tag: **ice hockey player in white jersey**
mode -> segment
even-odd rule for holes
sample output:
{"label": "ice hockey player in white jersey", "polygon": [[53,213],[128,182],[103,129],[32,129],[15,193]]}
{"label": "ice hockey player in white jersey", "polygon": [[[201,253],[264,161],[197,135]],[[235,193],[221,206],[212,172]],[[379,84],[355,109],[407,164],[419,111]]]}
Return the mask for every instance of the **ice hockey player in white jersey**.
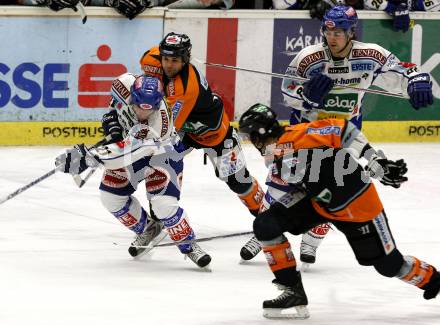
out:
{"label": "ice hockey player in white jersey", "polygon": [[[325,39],[323,43],[309,46],[300,51],[287,68],[286,74],[311,79],[303,84],[296,80],[287,78],[282,81],[282,91],[285,102],[292,109],[290,123],[294,124],[326,118],[340,118],[349,120],[361,130],[362,124],[362,102],[364,93],[340,87],[338,85],[347,85],[362,88],[368,88],[372,85],[379,86],[387,91],[408,94],[411,105],[416,110],[433,104],[433,98],[430,74],[419,72],[415,64],[402,62],[393,54],[377,44],[363,43],[355,40],[355,30],[358,18],[355,10],[348,6],[335,6],[325,13],[321,27]],[[330,228],[328,224],[315,227],[303,236],[300,258],[303,263],[315,263],[316,249]]]}
{"label": "ice hockey player in white jersey", "polygon": [[[111,90],[112,98],[109,112],[104,114],[102,122],[105,134],[113,139],[109,144],[89,150],[83,145],[77,145],[66,153],[57,158],[57,165],[65,164],[64,172],[78,175],[89,167],[103,165],[105,169],[100,186],[101,200],[106,209],[110,212],[126,227],[135,233],[136,237],[129,249],[130,256],[137,257],[146,252],[167,234],[161,231],[165,228],[171,240],[175,242],[179,250],[201,268],[206,268],[212,259],[195,241],[195,234],[188,220],[186,213],[179,205],[181,180],[183,168],[183,146],[173,127],[172,115],[165,101],[162,82],[157,78],[145,76],[137,76],[126,72],[113,81]],[[145,180],[147,194],[154,216],[150,216],[133,195],[139,183]]]}

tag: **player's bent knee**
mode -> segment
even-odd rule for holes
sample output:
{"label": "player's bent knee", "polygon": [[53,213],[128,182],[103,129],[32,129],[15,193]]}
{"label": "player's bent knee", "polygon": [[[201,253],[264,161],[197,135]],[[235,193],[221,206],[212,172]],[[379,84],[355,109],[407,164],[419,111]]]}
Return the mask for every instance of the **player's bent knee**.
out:
{"label": "player's bent knee", "polygon": [[274,213],[273,215],[273,209],[269,209],[259,214],[255,219],[253,225],[253,229],[255,237],[260,241],[269,241],[282,235],[283,234],[283,230],[277,221]]}
{"label": "player's bent knee", "polygon": [[129,196],[124,196],[116,195],[112,193],[102,190],[100,190],[100,198],[103,205],[108,211],[112,212],[117,211],[123,208],[129,200]]}
{"label": "player's bent knee", "polygon": [[398,273],[402,266],[404,262],[404,259],[402,255],[398,249],[394,249],[391,253],[385,256],[378,261],[373,265],[377,272],[386,277],[395,277]]}
{"label": "player's bent knee", "polygon": [[179,208],[179,203],[176,197],[170,196],[156,196],[158,197],[154,197],[150,200],[151,204],[151,207],[155,215],[158,219],[164,219],[175,214]]}

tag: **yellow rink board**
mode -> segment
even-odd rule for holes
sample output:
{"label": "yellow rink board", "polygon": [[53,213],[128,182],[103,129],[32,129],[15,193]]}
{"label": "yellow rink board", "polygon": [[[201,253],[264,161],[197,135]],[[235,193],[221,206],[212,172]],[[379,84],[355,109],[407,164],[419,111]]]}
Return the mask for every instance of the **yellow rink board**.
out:
{"label": "yellow rink board", "polygon": [[[69,145],[80,143],[93,144],[103,137],[103,134],[100,122],[0,122],[0,145]],[[394,121],[390,122],[374,121],[363,121],[363,131],[371,142],[440,142],[440,121]],[[233,122],[233,126],[237,126],[237,122]]]}

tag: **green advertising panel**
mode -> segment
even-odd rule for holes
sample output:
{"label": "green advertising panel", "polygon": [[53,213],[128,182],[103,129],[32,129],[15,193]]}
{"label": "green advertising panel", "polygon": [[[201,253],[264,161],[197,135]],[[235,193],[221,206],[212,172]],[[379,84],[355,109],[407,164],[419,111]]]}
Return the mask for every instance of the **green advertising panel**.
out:
{"label": "green advertising panel", "polygon": [[365,96],[363,108],[364,116],[364,120],[375,121],[405,121],[440,120],[440,35],[440,26],[438,20],[417,20],[411,30],[406,33],[392,31],[390,20],[369,20],[367,19],[362,21],[362,41],[369,43],[376,43],[387,49],[396,55],[401,61],[417,63],[421,71],[431,73],[433,80],[434,105],[428,108],[422,108],[418,111],[414,110],[409,103],[408,100],[369,94]]}

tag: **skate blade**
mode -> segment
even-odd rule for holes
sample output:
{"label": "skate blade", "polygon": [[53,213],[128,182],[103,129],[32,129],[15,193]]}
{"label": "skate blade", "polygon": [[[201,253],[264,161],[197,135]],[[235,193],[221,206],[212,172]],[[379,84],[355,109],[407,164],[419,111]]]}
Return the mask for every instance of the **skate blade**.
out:
{"label": "skate blade", "polygon": [[[264,308],[263,311],[263,315],[265,318],[272,319],[306,319],[310,317],[310,315],[308,311],[307,306],[303,305],[299,305],[301,306],[297,306],[290,308],[283,309],[273,308]],[[297,313],[292,313],[295,309]]]}
{"label": "skate blade", "polygon": [[184,259],[185,261],[188,260],[192,262],[190,263],[194,263],[198,268],[197,270],[204,272],[212,272],[212,270],[210,266],[211,265],[210,263],[207,265],[203,267],[198,266],[196,262],[195,264],[194,261],[193,261],[186,255],[184,255]]}
{"label": "skate blade", "polygon": [[152,251],[155,247],[158,244],[164,239],[167,237],[168,233],[162,230],[160,234],[153,239],[145,249],[138,249],[138,253],[137,255],[132,258],[134,259],[138,259]]}
{"label": "skate blade", "polygon": [[304,262],[301,263],[300,271],[303,272],[307,272],[310,268],[312,264]]}
{"label": "skate blade", "polygon": [[210,268],[210,264],[209,264],[205,266],[200,268],[199,266],[199,269],[204,272],[211,273],[212,271],[211,266]]}

